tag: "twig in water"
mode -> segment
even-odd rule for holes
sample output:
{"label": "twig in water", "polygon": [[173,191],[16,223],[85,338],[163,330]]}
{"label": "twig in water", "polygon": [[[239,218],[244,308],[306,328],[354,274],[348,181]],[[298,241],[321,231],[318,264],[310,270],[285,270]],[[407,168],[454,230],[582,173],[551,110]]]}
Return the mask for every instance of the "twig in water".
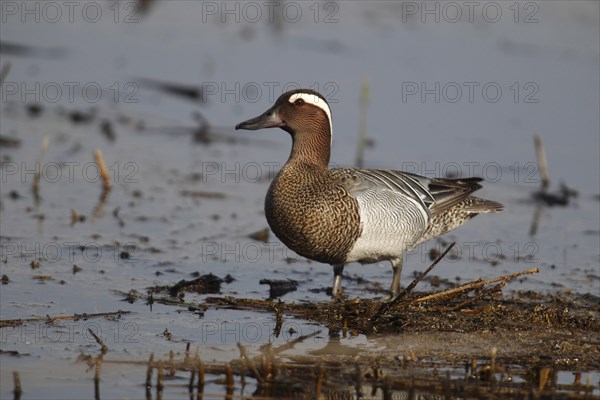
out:
{"label": "twig in water", "polygon": [[225,366],[226,382],[226,390],[227,396],[225,398],[230,399],[233,394],[235,388],[234,383],[233,371],[231,366],[228,362]]}
{"label": "twig in water", "polygon": [[32,189],[36,205],[38,205],[41,199],[39,192],[41,179],[42,165],[43,160],[46,152],[49,146],[49,138],[46,134],[42,142],[41,148],[41,152],[37,162],[35,175],[33,184]]}
{"label": "twig in water", "polygon": [[112,188],[112,182],[110,178],[110,175],[107,168],[103,158],[103,155],[100,149],[96,149],[94,153],[95,160],[98,165],[103,184],[103,188],[106,192]]}
{"label": "twig in water", "polygon": [[92,329],[88,328],[88,332],[93,336],[96,341],[101,347],[101,354],[104,355],[108,352],[108,348],[100,337],[96,335],[96,334]]}
{"label": "twig in water", "polygon": [[188,392],[191,394],[189,395],[193,394],[194,390],[194,384],[196,373],[195,365],[192,365],[191,368],[190,377],[188,383]]}
{"label": "twig in water", "polygon": [[176,371],[174,359],[174,353],[172,349],[169,353],[169,376],[174,378]]}
{"label": "twig in water", "polygon": [[538,203],[534,211],[532,221],[530,227],[529,234],[530,236],[534,236],[537,234],[540,218],[542,214],[542,205]]}
{"label": "twig in water", "polygon": [[102,353],[100,355],[96,357],[95,364],[94,386],[95,400],[100,400],[100,377],[103,358],[103,357]]}
{"label": "twig in water", "polygon": [[100,198],[94,209],[92,213],[92,221],[93,221],[101,216],[103,208],[107,201],[110,193],[110,190],[103,190],[101,194]]}
{"label": "twig in water", "polygon": [[92,314],[83,313],[85,314],[61,315],[52,317],[48,316],[44,317],[36,317],[24,319],[0,320],[0,328],[9,327],[20,326],[26,322],[39,321],[45,321],[48,323],[52,323],[59,320],[77,320],[81,319],[85,320],[89,318],[95,317],[118,316],[131,313],[131,311],[123,311],[119,310],[115,312],[96,313]]}
{"label": "twig in water", "polygon": [[541,183],[543,192],[549,187],[550,181],[547,161],[541,135],[537,134],[534,137],[534,141],[536,156],[540,173]]}
{"label": "twig in water", "polygon": [[20,400],[22,392],[22,388],[20,380],[19,372],[15,371],[13,371],[13,375],[14,389],[13,391],[15,400]]}
{"label": "twig in water", "polygon": [[154,357],[154,353],[151,353],[148,362],[147,370],[146,375],[146,396],[147,398],[151,398],[151,392],[150,392],[152,384],[153,363]]}
{"label": "twig in water", "polygon": [[190,358],[190,350],[191,344],[189,341],[186,345],[185,353],[184,364],[189,364],[191,359]]}
{"label": "twig in water", "polygon": [[273,372],[272,363],[273,355],[271,351],[272,349],[272,342],[269,342],[261,347],[262,353],[260,356],[262,359],[262,375],[267,382],[272,381],[272,370]]}
{"label": "twig in water", "polygon": [[198,374],[197,393],[201,395],[204,391],[205,379],[205,367],[203,362],[199,359],[198,360],[198,370],[197,368]]}
{"label": "twig in water", "polygon": [[102,214],[102,210],[104,205],[107,201],[112,187],[112,182],[107,168],[103,158],[102,152],[98,149],[96,149],[94,154],[96,162],[99,168],[101,177],[103,182],[103,190],[97,205],[95,207],[93,213],[93,219],[98,218]]}

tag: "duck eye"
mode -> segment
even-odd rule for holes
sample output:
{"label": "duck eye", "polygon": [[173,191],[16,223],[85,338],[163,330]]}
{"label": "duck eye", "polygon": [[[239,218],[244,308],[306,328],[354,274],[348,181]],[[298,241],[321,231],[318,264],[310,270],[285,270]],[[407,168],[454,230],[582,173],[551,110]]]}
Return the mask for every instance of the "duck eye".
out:
{"label": "duck eye", "polygon": [[302,98],[298,98],[298,99],[294,101],[294,104],[298,106],[300,106],[304,104],[305,104],[305,102]]}

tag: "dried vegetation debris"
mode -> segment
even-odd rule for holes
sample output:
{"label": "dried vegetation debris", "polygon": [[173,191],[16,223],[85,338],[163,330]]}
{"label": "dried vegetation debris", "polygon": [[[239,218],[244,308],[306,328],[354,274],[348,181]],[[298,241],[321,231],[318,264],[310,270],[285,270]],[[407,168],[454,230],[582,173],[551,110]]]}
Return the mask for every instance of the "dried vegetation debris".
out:
{"label": "dried vegetation debris", "polygon": [[[394,306],[374,323],[373,318],[383,304],[380,300],[366,299],[337,299],[330,302],[318,303],[278,303],[284,313],[312,321],[323,323],[332,328],[340,330],[344,327],[366,334],[436,331],[469,332],[504,330],[517,331],[545,330],[550,329],[600,332],[600,297],[590,295],[542,295],[530,292],[518,292],[508,299],[499,294],[476,298],[478,294],[458,296],[451,300],[424,302],[413,302],[429,293],[416,293],[404,302]],[[220,298],[209,297],[205,299],[206,304],[219,307],[261,311],[271,310],[274,303],[267,300],[235,298],[230,297]]]}

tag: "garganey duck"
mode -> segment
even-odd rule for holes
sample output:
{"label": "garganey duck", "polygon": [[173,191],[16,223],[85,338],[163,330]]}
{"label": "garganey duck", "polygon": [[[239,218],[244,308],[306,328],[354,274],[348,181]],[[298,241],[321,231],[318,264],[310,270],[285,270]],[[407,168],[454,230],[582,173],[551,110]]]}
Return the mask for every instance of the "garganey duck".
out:
{"label": "garganey duck", "polygon": [[273,232],[286,246],[306,258],[333,265],[334,274],[332,293],[335,297],[341,293],[341,281],[344,265],[352,262],[369,263],[390,260],[393,270],[393,278],[390,291],[393,299],[399,292],[403,254],[419,244],[434,238],[459,226],[479,213],[501,212],[503,205],[470,195],[481,187],[481,178],[452,179],[430,178],[406,172],[381,169],[329,169],[332,133],[332,122],[330,106],[322,95],[309,89],[300,89],[287,92],[280,96],[272,107],[259,116],[237,124],[236,129],[254,130],[279,127],[292,136],[292,148],[289,158],[272,182],[266,195],[265,210],[267,221]]}

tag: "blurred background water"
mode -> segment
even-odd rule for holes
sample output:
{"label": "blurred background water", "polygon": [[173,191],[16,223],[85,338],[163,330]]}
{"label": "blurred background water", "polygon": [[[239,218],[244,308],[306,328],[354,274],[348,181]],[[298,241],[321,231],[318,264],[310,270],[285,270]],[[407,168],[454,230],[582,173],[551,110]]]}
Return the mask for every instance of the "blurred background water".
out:
{"label": "blurred background water", "polygon": [[[0,65],[9,68],[2,84],[1,208],[2,272],[11,281],[0,292],[2,319],[131,309],[135,343],[112,340],[109,346],[124,358],[146,359],[150,349],[182,349],[160,336],[167,327],[179,342],[203,343],[207,331],[197,327],[198,317],[173,312],[173,307],[123,303],[121,293],[174,283],[194,272],[230,275],[236,280],[221,287],[222,295],[269,297],[261,278],[292,278],[301,282],[299,290],[283,297],[283,301],[327,300],[323,287],[330,285],[331,267],[307,262],[286,249],[272,235],[262,244],[246,236],[267,227],[261,205],[271,176],[288,158],[290,139],[282,130],[234,133],[234,124],[265,111],[284,91],[302,86],[317,90],[327,97],[333,112],[333,165],[354,166],[356,161],[360,114],[364,112],[368,145],[364,152],[364,166],[401,169],[433,176],[482,176],[488,181],[480,195],[506,204],[504,213],[479,217],[444,238],[457,241],[458,253],[435,270],[439,276],[448,280],[486,278],[538,266],[542,272],[510,287],[543,291],[565,290],[598,295],[600,286],[600,30],[600,3],[594,1],[512,2],[244,2],[176,1],[64,2],[2,1]],[[69,361],[97,346],[80,332],[73,341],[52,340],[19,330],[2,330],[1,350],[31,354],[21,359],[1,354],[3,383],[14,368],[38,376],[38,368],[59,359]],[[543,207],[531,199],[541,185],[532,141],[535,133],[542,135],[548,159],[553,192],[559,192],[560,182],[578,193],[567,206]],[[116,184],[105,203],[98,201],[101,189],[92,153],[100,147]],[[208,311],[202,324],[273,323],[271,316],[248,313],[222,315]],[[346,272],[387,286],[391,277],[387,263],[377,266],[350,265]],[[431,242],[408,255],[402,282],[428,265],[430,249],[444,246]],[[227,359],[237,354],[235,339],[216,335],[208,357]],[[50,140],[42,161],[41,200],[37,203],[31,190],[43,137]],[[42,399],[43,388],[59,384],[50,377],[25,386]],[[346,281],[349,296],[372,296],[354,282]],[[72,224],[72,209],[86,220]],[[270,329],[263,331],[256,343],[268,341]],[[377,346],[360,337],[353,345]],[[297,322],[307,332],[318,328]],[[39,261],[41,269],[31,269],[31,261]],[[40,282],[39,275],[49,275],[53,280]],[[5,397],[11,386],[3,384],[1,392]],[[105,334],[115,326],[102,323]],[[73,274],[73,263],[83,270]],[[121,256],[129,248],[130,259]]]}

